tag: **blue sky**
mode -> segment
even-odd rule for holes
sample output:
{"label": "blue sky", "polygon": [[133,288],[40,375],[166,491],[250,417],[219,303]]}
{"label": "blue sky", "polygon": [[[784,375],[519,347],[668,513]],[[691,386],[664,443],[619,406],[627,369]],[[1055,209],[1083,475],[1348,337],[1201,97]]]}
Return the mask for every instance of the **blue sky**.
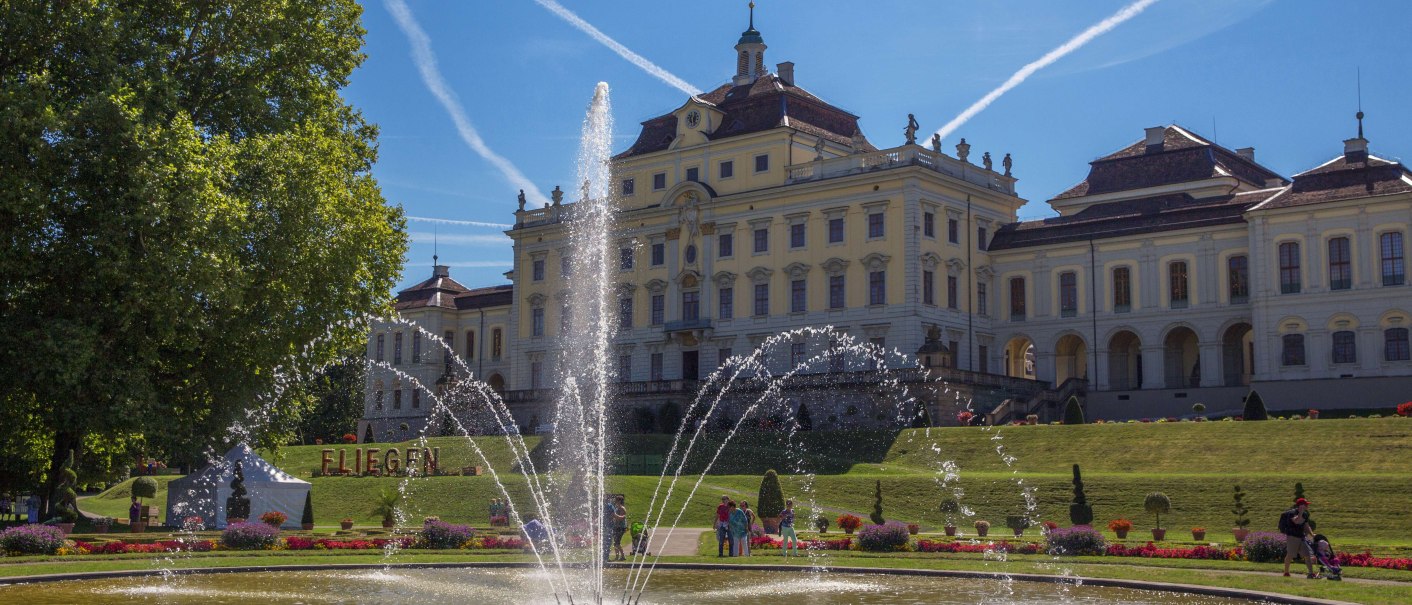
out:
{"label": "blue sky", "polygon": [[[1144,127],[1176,122],[1231,148],[1255,146],[1257,160],[1288,177],[1341,153],[1341,140],[1355,135],[1356,70],[1361,69],[1366,134],[1374,153],[1389,158],[1412,155],[1412,1],[1160,0],[1145,11],[1030,77],[942,141],[948,153],[961,136],[973,145],[972,156],[1013,154],[1024,219],[1052,215],[1044,201],[1084,178],[1090,160],[1140,139]],[[907,113],[915,113],[925,134],[936,130],[1024,66],[1130,3],[1124,1],[870,2],[760,0],[755,21],[767,44],[766,63],[795,62],[797,84],[860,117],[863,131],[879,148],[900,145]],[[632,143],[639,123],[683,103],[684,94],[641,70],[532,0],[485,2],[410,0],[406,5],[427,36],[438,67],[468,120],[485,143],[545,192],[573,183],[577,138],[585,107],[598,80],[611,84],[618,150]],[[408,39],[383,0],[364,0],[367,61],[354,75],[344,96],[381,128],[379,161],[374,171],[390,204],[401,204],[411,216],[497,223],[513,223],[516,186],[461,139],[448,113],[422,81]],[[560,0],[563,5],[628,48],[699,88],[708,90],[725,82],[734,71],[733,45],[746,24],[746,2],[599,1]],[[433,230],[437,231],[441,261],[468,287],[503,283],[511,258],[510,240],[496,228],[411,221],[412,244],[399,289],[430,275]]]}

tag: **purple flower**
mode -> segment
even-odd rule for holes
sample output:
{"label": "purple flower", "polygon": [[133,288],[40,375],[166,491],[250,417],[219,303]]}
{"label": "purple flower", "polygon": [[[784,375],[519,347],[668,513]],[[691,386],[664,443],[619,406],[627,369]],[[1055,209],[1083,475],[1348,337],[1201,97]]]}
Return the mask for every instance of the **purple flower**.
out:
{"label": "purple flower", "polygon": [[0,551],[21,555],[31,554],[54,555],[64,544],[64,533],[56,527],[45,525],[22,525],[0,532]]}

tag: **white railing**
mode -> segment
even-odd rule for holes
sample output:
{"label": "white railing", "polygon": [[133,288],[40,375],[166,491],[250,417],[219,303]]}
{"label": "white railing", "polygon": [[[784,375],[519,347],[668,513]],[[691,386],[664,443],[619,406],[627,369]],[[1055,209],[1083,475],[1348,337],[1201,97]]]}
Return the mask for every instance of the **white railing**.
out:
{"label": "white railing", "polygon": [[831,178],[866,172],[911,166],[920,166],[979,186],[1014,195],[1015,178],[914,145],[906,145],[898,148],[843,156],[788,167],[788,180],[792,183]]}

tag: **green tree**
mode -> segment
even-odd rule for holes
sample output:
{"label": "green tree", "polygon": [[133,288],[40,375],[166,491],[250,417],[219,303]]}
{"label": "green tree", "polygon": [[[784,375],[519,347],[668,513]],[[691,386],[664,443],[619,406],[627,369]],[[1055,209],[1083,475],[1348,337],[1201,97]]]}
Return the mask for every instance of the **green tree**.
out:
{"label": "green tree", "polygon": [[0,389],[0,401],[33,398],[34,421],[51,437],[43,479],[53,488],[70,449],[83,459],[86,439],[142,433],[151,449],[173,460],[193,461],[254,405],[267,406],[269,422],[250,428],[256,445],[274,445],[293,432],[299,408],[259,401],[276,379],[275,369],[333,326],[332,334],[297,357],[307,368],[326,363],[363,333],[351,318],[384,309],[407,245],[402,212],[386,205],[370,170],[376,158],[376,129],[338,95],[362,59],[361,9],[354,0],[290,3],[273,0],[234,0],[227,4],[180,0],[129,3],[14,3],[0,15],[0,238]]}
{"label": "green tree", "polygon": [[1076,396],[1071,396],[1067,401],[1065,405],[1063,424],[1070,425],[1078,425],[1085,424],[1085,418],[1083,409],[1081,404]]}
{"label": "green tree", "polygon": [[877,525],[881,525],[885,523],[885,519],[883,515],[881,481],[877,480],[875,488],[875,499],[873,509],[870,515],[870,520]]}
{"label": "green tree", "polygon": [[775,469],[768,469],[762,478],[759,488],[756,502],[759,516],[763,518],[779,517],[784,509],[784,499],[781,486]]}
{"label": "green tree", "polygon": [[1232,513],[1235,515],[1235,527],[1239,529],[1245,529],[1250,523],[1248,516],[1249,510],[1243,502],[1245,495],[1241,488],[1238,484],[1234,486]]}
{"label": "green tree", "polygon": [[1145,511],[1155,515],[1156,519],[1156,528],[1161,529],[1160,514],[1169,513],[1171,509],[1171,502],[1169,497],[1161,492],[1154,492],[1149,494],[1145,497],[1144,506]]}
{"label": "green tree", "polygon": [[306,496],[301,517],[301,525],[310,525],[314,524],[314,518],[312,502],[312,491],[306,492]]}
{"label": "green tree", "polygon": [[298,429],[302,444],[312,444],[315,438],[322,438],[327,443],[337,443],[343,435],[355,432],[358,420],[362,417],[364,410],[365,384],[365,364],[360,346],[357,350],[345,352],[343,357],[337,362],[318,370],[312,378],[300,385],[305,395],[304,411],[300,414]]}
{"label": "green tree", "polygon": [[156,480],[151,477],[140,477],[135,479],[130,488],[132,496],[140,498],[155,498],[158,488]]}
{"label": "green tree", "polygon": [[1268,420],[1268,413],[1263,400],[1257,392],[1252,390],[1246,398],[1243,413],[1243,419],[1247,421],[1259,421]]}
{"label": "green tree", "polygon": [[1079,464],[1073,464],[1073,489],[1074,499],[1070,506],[1070,517],[1072,525],[1091,525],[1093,518],[1092,507],[1087,502]]}

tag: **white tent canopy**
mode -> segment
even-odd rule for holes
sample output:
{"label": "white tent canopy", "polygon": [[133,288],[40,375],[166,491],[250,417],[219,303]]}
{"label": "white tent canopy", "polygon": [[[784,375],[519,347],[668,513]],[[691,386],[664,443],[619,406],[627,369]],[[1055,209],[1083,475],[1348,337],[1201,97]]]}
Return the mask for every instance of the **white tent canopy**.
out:
{"label": "white tent canopy", "polygon": [[246,444],[242,443],[235,446],[220,459],[196,473],[171,481],[168,485],[166,516],[168,525],[180,526],[185,518],[193,515],[201,517],[205,526],[220,529],[226,526],[226,501],[231,493],[235,462],[241,462],[247,496],[251,503],[250,521],[257,520],[261,514],[271,511],[284,512],[288,517],[282,528],[295,529],[300,527],[305,498],[311,487],[310,483],[296,478],[275,467],[255,453]]}

